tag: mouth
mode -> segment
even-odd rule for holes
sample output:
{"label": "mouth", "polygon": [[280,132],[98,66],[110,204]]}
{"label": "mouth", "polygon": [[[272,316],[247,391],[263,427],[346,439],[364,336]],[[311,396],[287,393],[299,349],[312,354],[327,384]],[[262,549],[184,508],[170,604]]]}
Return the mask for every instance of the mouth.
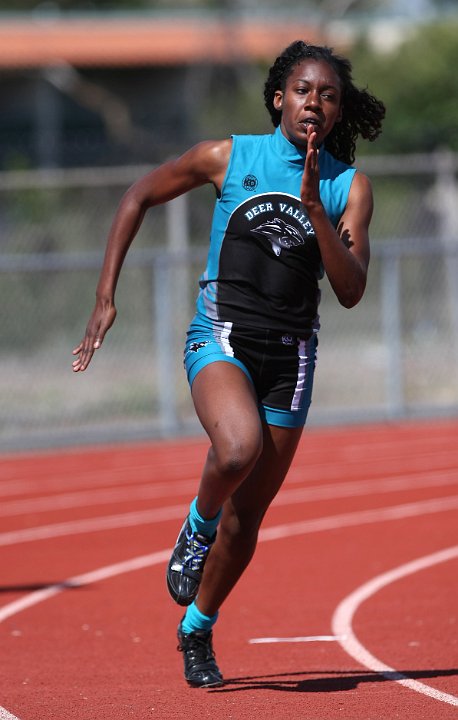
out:
{"label": "mouth", "polygon": [[309,117],[302,120],[301,120],[299,124],[303,126],[306,130],[309,127],[313,127],[313,129],[318,130],[321,126],[321,125],[317,118],[313,117]]}
{"label": "mouth", "polygon": [[307,130],[307,128],[311,127],[315,130],[319,130],[323,125],[322,120],[315,112],[313,115],[307,115],[300,120],[300,124]]}

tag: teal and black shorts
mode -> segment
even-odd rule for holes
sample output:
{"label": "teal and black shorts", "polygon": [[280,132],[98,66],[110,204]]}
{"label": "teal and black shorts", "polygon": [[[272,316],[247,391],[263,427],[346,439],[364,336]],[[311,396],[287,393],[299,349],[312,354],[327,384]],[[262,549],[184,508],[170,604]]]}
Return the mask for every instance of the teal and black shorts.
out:
{"label": "teal and black shorts", "polygon": [[285,427],[300,427],[305,424],[311,401],[318,340],[315,332],[309,338],[301,338],[290,334],[259,328],[246,327],[235,323],[214,321],[199,315],[193,319],[188,331],[184,355],[184,362],[189,382],[191,386],[198,372],[211,363],[219,361],[229,362],[239,366],[253,384],[258,398],[261,417],[265,419],[268,424]]}

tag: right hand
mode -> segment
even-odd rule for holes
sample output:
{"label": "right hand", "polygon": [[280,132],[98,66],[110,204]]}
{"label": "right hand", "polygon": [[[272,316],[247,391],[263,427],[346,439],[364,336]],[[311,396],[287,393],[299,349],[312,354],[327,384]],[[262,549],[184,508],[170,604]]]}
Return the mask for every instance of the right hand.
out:
{"label": "right hand", "polygon": [[115,320],[117,312],[114,303],[105,301],[97,300],[97,301],[87,326],[85,336],[78,346],[74,348],[73,355],[79,356],[72,362],[73,372],[85,371],[90,362],[95,351],[101,347],[106,333],[111,327]]}
{"label": "right hand", "polygon": [[301,200],[303,205],[307,209],[311,206],[321,205],[319,185],[319,165],[318,158],[319,152],[316,143],[317,134],[312,125],[307,126],[307,152],[301,186]]}

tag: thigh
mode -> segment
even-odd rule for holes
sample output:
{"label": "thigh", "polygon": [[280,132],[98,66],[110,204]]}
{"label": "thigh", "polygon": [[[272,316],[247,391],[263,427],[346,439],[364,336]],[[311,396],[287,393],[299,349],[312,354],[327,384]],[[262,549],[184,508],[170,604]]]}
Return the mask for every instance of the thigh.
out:
{"label": "thigh", "polygon": [[238,366],[224,360],[220,360],[211,363],[202,368],[194,379],[191,392],[196,412],[213,445],[217,445],[219,441],[229,440],[232,444],[239,438],[243,440],[243,444],[251,443],[260,444],[262,440],[262,426],[259,410],[259,405],[253,385],[245,373]]}

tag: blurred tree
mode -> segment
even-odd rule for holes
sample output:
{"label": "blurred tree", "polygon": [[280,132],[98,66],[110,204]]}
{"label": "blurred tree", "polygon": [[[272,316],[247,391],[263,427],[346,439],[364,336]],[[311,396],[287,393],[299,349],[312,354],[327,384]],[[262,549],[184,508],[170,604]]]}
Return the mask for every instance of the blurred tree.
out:
{"label": "blurred tree", "polygon": [[[0,0],[0,10],[29,11],[77,10],[81,12],[95,10],[163,9],[210,8],[218,10],[261,10],[265,8],[273,10],[278,9],[278,0],[176,0],[172,3],[168,0]],[[313,9],[327,19],[331,17],[341,17],[350,12],[368,12],[379,9],[386,12],[387,8],[386,0],[306,0],[289,0],[281,6],[299,10]],[[448,4],[451,0],[414,0],[440,7]],[[393,0],[388,5],[388,12],[396,8],[397,0]]]}
{"label": "blurred tree", "polygon": [[[71,10],[84,11],[157,9],[174,10],[199,8],[227,11],[253,10],[258,11],[266,9],[279,10],[278,0],[174,0],[172,4],[170,0],[0,0],[0,11],[28,11],[47,12]],[[281,10],[290,9],[302,12],[313,11],[325,21],[334,18],[351,17],[353,13],[364,14],[373,13],[379,11],[386,15],[409,15],[416,17],[425,12],[430,12],[456,9],[456,0],[388,0],[328,0],[289,0],[281,5]]]}
{"label": "blurred tree", "polygon": [[388,54],[375,53],[368,49],[367,42],[361,42],[352,50],[351,57],[355,70],[355,79],[362,84],[368,84],[370,90],[384,101],[388,111],[383,132],[376,144],[376,152],[404,153],[413,152],[429,152],[445,145],[458,152],[458,77],[456,70],[458,63],[458,23],[422,25],[408,34],[408,38],[393,51]]}
{"label": "blurred tree", "polygon": [[171,8],[170,0],[0,0],[0,11],[19,11],[56,12],[70,10],[81,12],[104,11],[151,9],[178,9],[198,7],[205,8],[219,5],[219,0],[177,0]]}

